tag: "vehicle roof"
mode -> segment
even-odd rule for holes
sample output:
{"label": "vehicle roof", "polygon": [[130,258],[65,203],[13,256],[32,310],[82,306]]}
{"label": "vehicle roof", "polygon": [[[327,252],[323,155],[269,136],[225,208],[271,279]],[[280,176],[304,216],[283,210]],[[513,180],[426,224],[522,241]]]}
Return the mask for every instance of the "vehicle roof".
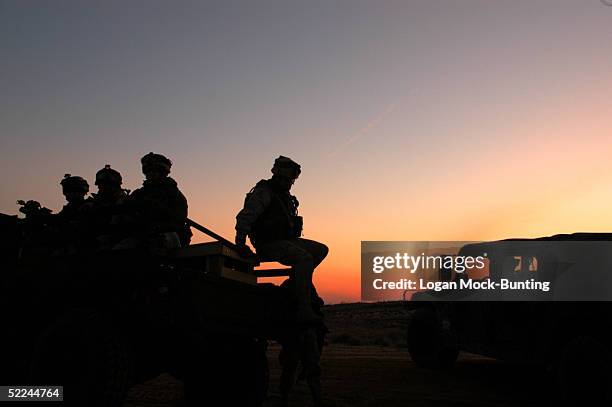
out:
{"label": "vehicle roof", "polygon": [[495,241],[477,243],[467,244],[460,250],[463,252],[473,250],[481,250],[502,245],[505,243],[517,242],[544,242],[549,241],[553,242],[572,241],[578,242],[581,241],[596,241],[603,242],[612,241],[612,233],[577,232],[570,234],[558,234],[549,236],[534,238],[512,238]]}

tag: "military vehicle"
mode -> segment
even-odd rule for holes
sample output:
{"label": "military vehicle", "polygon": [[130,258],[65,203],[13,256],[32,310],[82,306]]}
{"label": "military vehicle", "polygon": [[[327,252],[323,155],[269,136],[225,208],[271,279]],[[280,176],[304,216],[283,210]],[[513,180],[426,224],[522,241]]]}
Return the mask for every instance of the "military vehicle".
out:
{"label": "military vehicle", "polygon": [[[612,233],[577,233],[532,239],[514,239],[464,245],[458,255],[478,255],[488,253],[488,275],[479,279],[519,281],[552,281],[549,291],[520,292],[426,291],[416,293],[407,304],[415,310],[407,332],[408,349],[414,361],[423,368],[450,368],[456,360],[460,350],[514,363],[545,367],[559,386],[553,399],[563,404],[588,401],[595,405],[609,405],[612,400],[612,301]],[[444,273],[440,279],[455,280],[470,278],[469,274]]]}
{"label": "military vehicle", "polygon": [[[212,400],[221,400],[226,405],[256,406],[261,404],[266,394],[268,379],[266,352],[267,341],[278,337],[291,323],[291,306],[284,288],[268,283],[258,283],[258,277],[289,275],[287,270],[257,270],[258,261],[239,256],[230,243],[225,240],[191,245],[165,256],[153,256],[144,250],[118,250],[95,254],[45,257],[24,266],[17,264],[15,246],[19,239],[15,217],[2,216],[2,269],[1,304],[3,345],[0,383],[7,385],[64,385],[64,404],[85,406],[121,406],[130,386],[168,372],[184,382],[186,399],[196,405],[210,405]],[[192,221],[192,226],[206,230]]]}

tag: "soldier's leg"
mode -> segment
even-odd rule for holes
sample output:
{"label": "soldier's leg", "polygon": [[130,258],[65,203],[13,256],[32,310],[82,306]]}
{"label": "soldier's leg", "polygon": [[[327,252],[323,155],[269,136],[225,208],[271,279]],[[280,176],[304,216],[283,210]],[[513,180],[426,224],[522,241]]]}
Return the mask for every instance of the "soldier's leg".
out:
{"label": "soldier's leg", "polygon": [[329,251],[328,247],[326,245],[316,241],[302,238],[298,238],[294,240],[294,243],[303,249],[310,253],[313,258],[314,268],[316,268],[326,257]]}
{"label": "soldier's leg", "polygon": [[[329,250],[327,246],[319,242],[312,240],[299,238],[293,240],[295,244],[301,247],[309,253],[310,253],[313,258],[313,272],[316,267],[325,259],[327,255]],[[314,307],[318,314],[320,314],[320,308],[323,304],[323,300],[319,297],[315,287],[311,285],[311,301]],[[310,280],[312,284],[312,275]]]}
{"label": "soldier's leg", "polygon": [[257,248],[257,254],[264,260],[271,260],[276,261],[284,265],[291,266],[293,270],[292,280],[293,280],[295,296],[298,303],[298,319],[308,322],[320,322],[320,317],[315,314],[312,310],[311,303],[311,295],[312,275],[314,268],[314,260],[312,255],[306,250],[293,241],[285,240],[281,240],[265,244]]}
{"label": "soldier's leg", "polygon": [[297,369],[299,364],[300,356],[298,345],[296,341],[291,341],[291,343],[286,342],[282,344],[282,348],[279,359],[282,369],[280,380],[279,389],[280,390],[283,404],[287,406],[290,392],[295,382]]}
{"label": "soldier's leg", "polygon": [[301,349],[301,360],[306,373],[306,381],[309,387],[313,400],[315,406],[322,406],[322,389],[320,377],[321,373],[320,362],[320,357],[321,353],[318,344],[317,334],[314,328],[310,328],[305,331],[302,336]]}

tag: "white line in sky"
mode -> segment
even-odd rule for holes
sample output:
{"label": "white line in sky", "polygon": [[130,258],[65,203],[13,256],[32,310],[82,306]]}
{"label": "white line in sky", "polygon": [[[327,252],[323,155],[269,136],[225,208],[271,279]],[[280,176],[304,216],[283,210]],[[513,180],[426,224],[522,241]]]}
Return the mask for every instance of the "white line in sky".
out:
{"label": "white line in sky", "polygon": [[335,157],[339,153],[346,149],[356,142],[362,138],[369,132],[378,126],[386,116],[396,109],[398,102],[390,103],[382,112],[372,119],[362,128],[356,132],[349,138],[343,143],[334,150],[333,150],[326,156],[329,158]]}

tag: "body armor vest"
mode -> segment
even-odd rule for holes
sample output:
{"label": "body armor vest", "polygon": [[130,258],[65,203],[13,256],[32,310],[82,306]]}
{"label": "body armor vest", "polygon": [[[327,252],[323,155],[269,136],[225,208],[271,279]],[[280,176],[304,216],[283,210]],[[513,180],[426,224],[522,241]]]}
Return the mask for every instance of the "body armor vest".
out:
{"label": "body armor vest", "polygon": [[302,233],[302,217],[298,215],[298,209],[299,203],[296,197],[292,195],[287,191],[280,190],[271,180],[261,180],[256,185],[247,195],[245,199],[246,204],[254,189],[259,188],[268,188],[272,193],[272,199],[269,205],[266,209],[253,224],[249,235],[254,245],[265,243],[277,240],[283,240],[300,237]]}

